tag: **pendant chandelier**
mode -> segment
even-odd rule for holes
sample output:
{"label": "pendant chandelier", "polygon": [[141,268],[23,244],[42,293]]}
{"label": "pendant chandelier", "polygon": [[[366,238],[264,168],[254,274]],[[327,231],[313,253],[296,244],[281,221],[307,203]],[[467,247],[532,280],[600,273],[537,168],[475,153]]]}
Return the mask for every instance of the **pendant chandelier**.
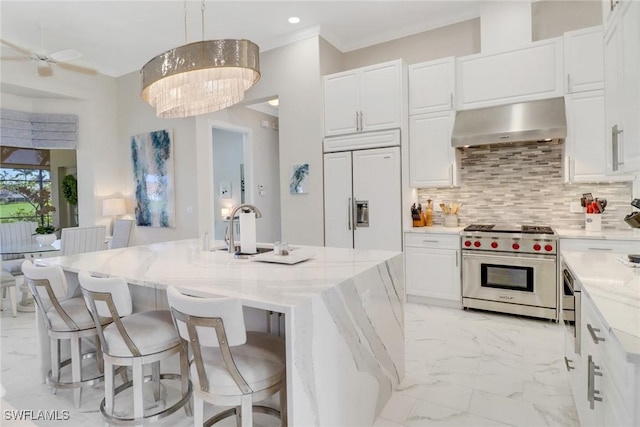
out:
{"label": "pendant chandelier", "polygon": [[[202,27],[202,41],[188,44],[169,50],[153,58],[141,68],[142,84],[141,98],[155,108],[158,117],[167,118],[179,118],[215,112],[244,100],[244,93],[260,79],[259,60],[259,47],[249,40],[241,39],[204,40],[204,12],[205,8],[203,0],[201,5]],[[185,28],[185,44],[187,37],[187,11],[185,2],[184,10]]]}

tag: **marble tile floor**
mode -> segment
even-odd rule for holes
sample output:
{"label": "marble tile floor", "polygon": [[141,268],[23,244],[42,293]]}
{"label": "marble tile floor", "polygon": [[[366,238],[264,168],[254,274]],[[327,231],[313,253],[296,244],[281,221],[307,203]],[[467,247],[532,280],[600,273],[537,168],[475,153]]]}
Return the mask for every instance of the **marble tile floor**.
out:
{"label": "marble tile floor", "polygon": [[[492,313],[407,304],[405,309],[406,333],[406,377],[376,421],[375,427],[424,426],[438,425],[457,426],[579,426],[563,361],[563,333],[561,324]],[[10,310],[1,312],[1,359],[0,382],[7,391],[1,403],[0,426],[85,426],[104,425],[98,406],[103,394],[102,386],[85,389],[81,409],[74,408],[71,391],[61,390],[54,396],[48,386],[39,383],[36,359],[35,316],[29,313],[19,313],[17,318],[12,318]],[[14,422],[6,419],[4,409],[21,409],[69,410],[69,421]],[[191,426],[193,421],[180,411],[152,425],[161,426]],[[275,419],[258,414],[255,420],[256,426],[278,426]],[[236,425],[232,418],[218,425],[223,427]],[[215,413],[217,409],[208,407],[206,416]]]}

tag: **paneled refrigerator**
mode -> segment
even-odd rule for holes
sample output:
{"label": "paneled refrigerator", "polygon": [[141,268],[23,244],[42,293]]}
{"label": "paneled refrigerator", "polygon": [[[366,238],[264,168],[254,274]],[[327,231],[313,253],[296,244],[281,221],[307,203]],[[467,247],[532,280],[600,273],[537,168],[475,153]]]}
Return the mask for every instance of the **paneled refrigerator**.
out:
{"label": "paneled refrigerator", "polygon": [[401,185],[401,164],[400,147],[390,147],[326,153],[324,159],[325,242],[325,246],[365,249],[402,250]]}

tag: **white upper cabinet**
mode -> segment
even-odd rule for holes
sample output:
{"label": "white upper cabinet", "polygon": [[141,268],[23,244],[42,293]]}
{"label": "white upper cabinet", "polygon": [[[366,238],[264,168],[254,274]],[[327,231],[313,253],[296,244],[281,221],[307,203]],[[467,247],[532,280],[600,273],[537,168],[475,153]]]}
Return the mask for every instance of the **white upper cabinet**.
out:
{"label": "white upper cabinet", "polygon": [[339,135],[367,131],[375,131],[400,127],[402,110],[402,75],[403,65],[401,59],[389,62],[324,76],[324,96],[325,136]]}
{"label": "white upper cabinet", "polygon": [[458,162],[456,156],[458,152],[451,145],[451,134],[456,111],[450,110],[448,111],[409,116],[409,170],[411,187],[444,187],[457,185],[458,179]]}
{"label": "white upper cabinet", "polygon": [[564,33],[564,57],[565,93],[571,93],[602,89],[604,86],[604,52],[603,32],[601,26],[588,28]]}
{"label": "white upper cabinet", "polygon": [[611,24],[605,34],[604,42],[605,74],[605,106],[608,167],[609,172],[613,174],[622,173],[634,173],[640,171],[640,54],[640,2],[632,1],[625,1],[618,4]]}
{"label": "white upper cabinet", "polygon": [[435,112],[449,110],[453,109],[453,105],[455,93],[455,56],[417,64],[410,65],[408,69],[409,77],[409,115]]}
{"label": "white upper cabinet", "polygon": [[532,43],[526,47],[498,52],[476,54],[456,59],[456,108],[460,110],[521,102],[562,96],[564,91],[562,38],[555,38]]}
{"label": "white upper cabinet", "polygon": [[605,182],[615,180],[630,180],[626,175],[613,176],[607,175],[605,121],[605,102],[603,89],[572,94],[566,96],[567,135],[565,142],[565,182]]}

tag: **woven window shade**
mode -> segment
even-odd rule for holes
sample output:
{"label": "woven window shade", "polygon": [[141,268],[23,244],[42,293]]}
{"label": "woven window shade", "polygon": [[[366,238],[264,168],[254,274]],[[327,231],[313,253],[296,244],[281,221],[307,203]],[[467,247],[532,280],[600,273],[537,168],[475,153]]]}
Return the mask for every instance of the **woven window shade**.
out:
{"label": "woven window shade", "polygon": [[4,146],[9,146],[25,148],[64,149],[75,149],[77,145],[77,137],[78,115],[50,114],[24,112],[4,109],[0,109],[0,143]]}

